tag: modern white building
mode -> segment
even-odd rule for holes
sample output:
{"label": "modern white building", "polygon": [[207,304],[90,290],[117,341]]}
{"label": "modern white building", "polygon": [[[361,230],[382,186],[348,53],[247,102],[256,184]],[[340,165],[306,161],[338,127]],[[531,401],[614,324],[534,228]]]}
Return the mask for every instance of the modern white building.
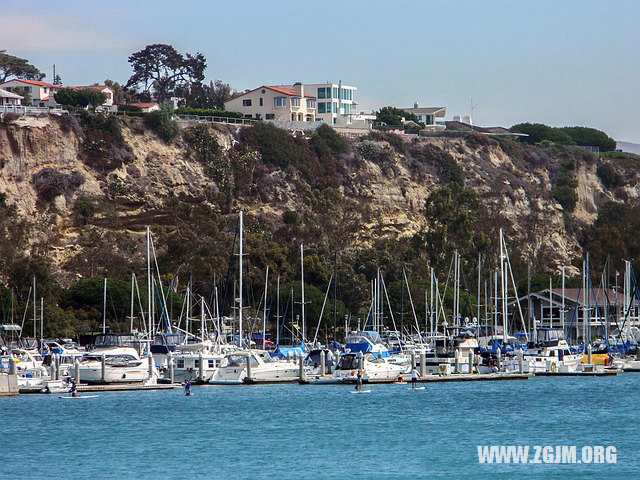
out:
{"label": "modern white building", "polygon": [[0,84],[0,88],[10,92],[12,92],[17,88],[22,88],[31,94],[31,101],[33,105],[42,107],[51,106],[55,106],[55,102],[53,95],[56,89],[60,89],[65,87],[44,82],[24,79],[13,79]]}
{"label": "modern white building", "polygon": [[334,126],[345,126],[355,122],[357,118],[357,104],[355,100],[357,87],[353,86],[343,85],[341,81],[336,83],[305,84],[305,91],[315,96],[317,100],[317,106],[316,119]]}
{"label": "modern white building", "polygon": [[439,118],[444,118],[446,114],[446,107],[420,107],[416,101],[413,108],[404,108],[404,110],[415,115],[420,123],[424,123],[427,128],[439,128],[444,129],[445,127],[444,122],[436,120]]}
{"label": "modern white building", "polygon": [[235,95],[224,103],[225,110],[243,113],[245,118],[249,118],[287,122],[316,122],[316,98],[305,84],[297,83],[290,87],[274,86],[263,86]]}

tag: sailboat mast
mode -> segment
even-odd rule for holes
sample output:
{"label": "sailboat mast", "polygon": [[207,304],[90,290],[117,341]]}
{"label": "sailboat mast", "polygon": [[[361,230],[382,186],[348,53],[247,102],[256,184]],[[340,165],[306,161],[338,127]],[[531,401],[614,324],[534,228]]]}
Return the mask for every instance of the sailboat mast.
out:
{"label": "sailboat mast", "polygon": [[40,300],[40,348],[42,349],[44,345],[43,340],[44,335],[43,334],[44,315],[43,312],[43,297],[41,297]]}
{"label": "sailboat mast", "polygon": [[133,331],[134,305],[134,300],[135,290],[134,292],[135,284],[135,274],[136,273],[132,272],[131,281],[131,292],[130,313],[130,333],[134,332]]}
{"label": "sailboat mast", "polygon": [[305,305],[305,299],[304,276],[304,246],[305,245],[301,244],[300,249],[301,274],[301,311],[302,333],[302,341],[304,342],[306,338]]}
{"label": "sailboat mast", "polygon": [[267,303],[268,287],[269,269],[268,265],[266,269],[265,282],[264,304],[263,311],[263,320],[262,343],[262,349],[265,350],[266,348],[266,332],[267,310]]}
{"label": "sailboat mast", "polygon": [[[153,329],[152,310],[151,304],[152,300],[151,272],[151,265],[150,242],[150,228],[148,225],[146,229],[147,251],[147,271],[148,303],[148,308],[149,340],[151,341]],[[150,348],[150,342],[149,344],[149,350]]]}
{"label": "sailboat mast", "polygon": [[500,228],[500,259],[501,277],[501,281],[503,312],[503,341],[506,346],[508,332],[507,305],[507,288],[506,269],[505,260],[503,231]]}
{"label": "sailboat mast", "polygon": [[36,287],[36,278],[37,277],[33,276],[33,333],[34,339],[37,339],[37,309],[36,304],[37,306]]}
{"label": "sailboat mast", "polygon": [[277,278],[276,309],[277,310],[276,319],[277,323],[276,327],[276,345],[279,345],[280,341],[279,332],[280,334],[280,279],[280,275],[278,275]]}
{"label": "sailboat mast", "polygon": [[562,300],[561,321],[561,326],[564,334],[565,324],[565,266],[563,266],[562,269]]}
{"label": "sailboat mast", "polygon": [[205,306],[204,297],[202,296],[200,297],[201,309],[201,337],[203,342],[204,342],[206,337],[205,322]]}
{"label": "sailboat mast", "polygon": [[242,346],[243,328],[243,213],[241,210],[239,213],[239,294],[238,298],[239,318],[239,346]]}
{"label": "sailboat mast", "polygon": [[106,304],[107,284],[107,279],[105,276],[104,280],[103,295],[103,318],[102,333],[105,334],[106,332]]}

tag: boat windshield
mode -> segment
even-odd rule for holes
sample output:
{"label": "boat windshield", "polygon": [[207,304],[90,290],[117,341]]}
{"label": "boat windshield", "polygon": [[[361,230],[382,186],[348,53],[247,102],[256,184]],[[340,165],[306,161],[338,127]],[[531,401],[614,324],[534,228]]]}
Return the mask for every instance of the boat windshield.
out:
{"label": "boat windshield", "polygon": [[[227,357],[227,366],[232,367],[243,367],[246,365],[246,361],[247,355],[231,355]],[[250,356],[252,366],[257,366],[258,364],[257,360],[252,356]]]}
{"label": "boat windshield", "polygon": [[341,358],[339,363],[336,369],[343,370],[352,370],[358,368],[358,360],[356,355],[346,355]]}

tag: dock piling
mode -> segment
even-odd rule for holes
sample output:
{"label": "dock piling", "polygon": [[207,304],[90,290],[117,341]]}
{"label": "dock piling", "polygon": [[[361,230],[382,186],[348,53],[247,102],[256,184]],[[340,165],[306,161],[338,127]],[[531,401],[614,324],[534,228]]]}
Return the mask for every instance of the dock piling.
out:
{"label": "dock piling", "polygon": [[461,373],[460,370],[460,357],[456,354],[455,358],[454,369],[454,373],[458,374]]}
{"label": "dock piling", "polygon": [[304,360],[303,355],[299,356],[299,377],[300,381],[304,381],[305,379]]}
{"label": "dock piling", "polygon": [[10,356],[10,375],[16,375],[17,373],[16,359],[12,356],[14,355],[12,353]]}
{"label": "dock piling", "polygon": [[154,363],[153,355],[150,351],[148,354],[148,367],[149,379],[152,379],[154,375],[154,366],[153,361]]}
{"label": "dock piling", "polygon": [[169,366],[170,382],[173,384],[175,380],[175,362],[172,356],[170,354],[169,356]]}
{"label": "dock piling", "polygon": [[55,380],[59,380],[60,378],[60,354],[53,354],[53,366],[52,364],[53,372],[53,379]]}
{"label": "dock piling", "polygon": [[106,358],[105,354],[102,354],[101,359],[101,381],[102,383],[106,383]]}
{"label": "dock piling", "polygon": [[320,353],[321,374],[322,377],[324,377],[326,373],[326,354],[324,350],[323,349]]}
{"label": "dock piling", "polygon": [[521,349],[518,351],[519,367],[519,373],[522,374],[524,373],[524,359],[523,352]]}
{"label": "dock piling", "polygon": [[473,374],[474,360],[474,354],[472,350],[470,350],[468,354],[468,360],[469,368],[468,372],[469,374]]}
{"label": "dock piling", "polygon": [[203,360],[203,356],[201,352],[198,356],[198,362],[199,360],[198,367],[198,380],[201,382],[205,381],[204,380],[204,373]]}
{"label": "dock piling", "polygon": [[415,351],[411,351],[411,368],[412,372],[416,367],[416,364]]}
{"label": "dock piling", "polygon": [[80,384],[80,363],[78,358],[75,359],[74,368],[74,376],[76,383]]}
{"label": "dock piling", "polygon": [[420,363],[419,373],[421,378],[424,378],[426,374],[426,355],[425,351],[421,351],[419,355]]}
{"label": "dock piling", "polygon": [[587,351],[587,355],[588,363],[590,366],[592,363],[592,350],[591,343],[588,343],[586,347]]}
{"label": "dock piling", "polygon": [[248,355],[245,357],[246,363],[246,371],[247,375],[245,380],[249,382],[251,382],[252,378],[251,365],[251,359],[250,355]]}

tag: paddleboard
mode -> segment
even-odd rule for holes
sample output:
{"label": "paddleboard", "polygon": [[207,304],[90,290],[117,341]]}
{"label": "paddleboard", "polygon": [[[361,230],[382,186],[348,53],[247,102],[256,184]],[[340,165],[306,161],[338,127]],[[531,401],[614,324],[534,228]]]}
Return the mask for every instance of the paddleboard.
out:
{"label": "paddleboard", "polygon": [[70,396],[59,396],[59,398],[64,399],[81,399],[92,398],[96,398],[99,396],[97,395],[81,395],[83,396],[78,396],[74,397]]}
{"label": "paddleboard", "polygon": [[410,386],[409,390],[424,390],[427,388],[423,386],[419,386],[421,387],[411,388]]}
{"label": "paddleboard", "polygon": [[356,393],[354,394],[363,393],[369,393],[372,391],[370,390],[360,390],[362,391],[351,390],[350,393]]}

